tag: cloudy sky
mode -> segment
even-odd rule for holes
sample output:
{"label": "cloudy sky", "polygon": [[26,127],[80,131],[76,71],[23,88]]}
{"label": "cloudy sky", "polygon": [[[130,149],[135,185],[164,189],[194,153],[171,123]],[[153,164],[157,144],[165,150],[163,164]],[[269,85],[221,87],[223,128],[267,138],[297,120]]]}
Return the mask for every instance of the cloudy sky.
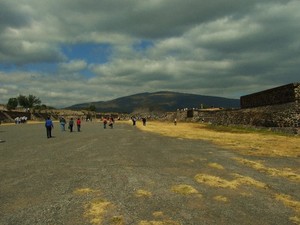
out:
{"label": "cloudy sky", "polygon": [[107,100],[142,92],[173,91],[232,98],[238,98],[243,95],[294,82],[300,82],[300,0],[185,0],[35,0],[0,0],[0,103],[7,104],[8,98],[32,94],[40,98],[43,104],[58,107],[63,107],[78,103]]}

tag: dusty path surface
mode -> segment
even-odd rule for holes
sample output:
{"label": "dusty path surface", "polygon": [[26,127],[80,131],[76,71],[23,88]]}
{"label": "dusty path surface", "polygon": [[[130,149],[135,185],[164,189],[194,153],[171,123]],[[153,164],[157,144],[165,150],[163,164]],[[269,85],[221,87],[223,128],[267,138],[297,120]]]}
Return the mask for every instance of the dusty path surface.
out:
{"label": "dusty path surface", "polygon": [[[234,152],[217,147],[207,142],[166,137],[144,132],[130,125],[116,123],[114,129],[104,129],[100,123],[82,123],[82,132],[61,132],[57,123],[53,132],[53,138],[47,139],[44,124],[29,124],[6,126],[0,125],[0,139],[5,140],[0,146],[0,225],[39,225],[132,224],[148,225],[207,224],[226,224],[230,225],[253,224],[259,225],[266,224],[296,224],[300,213],[297,209],[300,199],[300,189],[298,180],[275,176],[254,169],[239,162],[237,159],[253,160]],[[281,167],[299,167],[299,159],[259,158],[265,165]]]}

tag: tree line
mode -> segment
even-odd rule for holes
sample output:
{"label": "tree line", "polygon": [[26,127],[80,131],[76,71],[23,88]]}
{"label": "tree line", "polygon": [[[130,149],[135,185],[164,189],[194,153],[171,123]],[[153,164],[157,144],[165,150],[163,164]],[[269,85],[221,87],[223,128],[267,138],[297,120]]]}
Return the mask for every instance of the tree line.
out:
{"label": "tree line", "polygon": [[43,104],[42,104],[41,100],[37,97],[33,95],[29,94],[28,96],[22,95],[17,96],[19,97],[9,98],[8,102],[6,106],[8,110],[12,110],[17,108],[19,106],[23,107],[26,109],[33,109],[31,108],[38,109],[48,109],[50,108]]}
{"label": "tree line", "polygon": [[[6,105],[6,108],[9,110],[13,110],[20,106],[26,109],[42,110],[49,109],[54,109],[54,107],[48,106],[44,104],[40,104],[42,103],[40,99],[37,97],[33,95],[29,94],[28,96],[20,95],[18,97],[10,98],[9,99]],[[95,112],[96,110],[96,106],[92,104],[85,108],[84,109],[86,110]]]}

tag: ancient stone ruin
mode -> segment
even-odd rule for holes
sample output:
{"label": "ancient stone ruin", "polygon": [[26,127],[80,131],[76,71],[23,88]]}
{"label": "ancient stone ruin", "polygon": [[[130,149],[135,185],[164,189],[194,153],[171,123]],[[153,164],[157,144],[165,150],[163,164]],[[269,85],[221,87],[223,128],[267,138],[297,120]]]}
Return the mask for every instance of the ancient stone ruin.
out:
{"label": "ancient stone ruin", "polygon": [[[200,121],[207,122],[219,125],[242,125],[260,127],[266,127],[274,130],[278,130],[291,133],[299,133],[300,121],[300,109],[299,105],[300,101],[300,83],[293,83],[244,96],[240,98],[241,109],[209,110],[189,110],[184,114],[185,120],[192,121]],[[178,112],[175,116],[182,119],[182,112]]]}
{"label": "ancient stone ruin", "polygon": [[241,108],[248,108],[264,106],[275,105],[290,103],[299,103],[300,97],[300,83],[293,83],[278,87],[277,87],[263,91],[240,97],[240,102]]}

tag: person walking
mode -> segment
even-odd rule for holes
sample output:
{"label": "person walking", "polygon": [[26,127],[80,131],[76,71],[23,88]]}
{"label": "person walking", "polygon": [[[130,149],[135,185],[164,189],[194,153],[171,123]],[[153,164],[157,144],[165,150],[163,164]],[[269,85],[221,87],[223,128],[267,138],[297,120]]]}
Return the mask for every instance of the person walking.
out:
{"label": "person walking", "polygon": [[50,116],[48,116],[45,123],[46,130],[47,136],[47,138],[51,138],[52,136],[51,132],[54,127],[53,124],[52,119],[51,121]]}
{"label": "person walking", "polygon": [[114,118],[111,116],[109,119],[109,125],[112,129],[113,128],[114,122]]}
{"label": "person walking", "polygon": [[143,126],[146,126],[146,117],[144,117],[142,118]]}
{"label": "person walking", "polygon": [[70,132],[73,132],[73,128],[74,124],[73,118],[71,118],[69,122],[69,128]]}
{"label": "person walking", "polygon": [[103,121],[103,125],[104,129],[106,129],[107,121],[107,120],[104,116]]}
{"label": "person walking", "polygon": [[64,117],[61,117],[60,119],[61,131],[65,131],[65,127],[66,121]]}
{"label": "person walking", "polygon": [[133,125],[134,127],[136,124],[136,119],[133,115],[131,118]]}
{"label": "person walking", "polygon": [[77,131],[80,132],[81,125],[81,121],[79,117],[78,118],[76,122],[77,127]]}

